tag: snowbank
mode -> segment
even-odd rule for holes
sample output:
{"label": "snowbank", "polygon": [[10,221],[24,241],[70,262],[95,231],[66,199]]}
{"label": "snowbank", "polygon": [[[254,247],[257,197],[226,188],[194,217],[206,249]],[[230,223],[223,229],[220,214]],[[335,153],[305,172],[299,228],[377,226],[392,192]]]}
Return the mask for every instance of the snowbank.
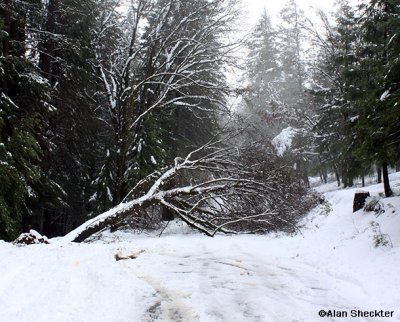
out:
{"label": "snowbank", "polygon": [[[185,235],[177,232],[182,230],[173,223],[161,238],[147,235],[133,236],[126,233],[103,236],[103,240],[90,244],[71,244],[62,239],[52,240],[52,244],[18,247],[0,241],[0,303],[1,321],[214,321],[285,321],[400,321],[400,273],[400,196],[382,200],[386,212],[378,216],[374,213],[352,212],[352,200],[355,189],[325,192],[328,202],[313,210],[305,220],[302,234],[295,236],[221,236],[210,238],[185,230]],[[318,312],[333,310],[349,312],[354,309],[395,311],[391,318],[321,318]],[[379,233],[391,242],[386,246],[374,247]],[[138,254],[137,258],[117,261],[113,258],[117,253],[127,257],[131,254]],[[381,185],[364,188],[376,197],[382,189]],[[400,180],[392,182],[396,191],[400,185]],[[331,190],[324,185],[321,190]],[[398,174],[391,177],[398,179]]]}

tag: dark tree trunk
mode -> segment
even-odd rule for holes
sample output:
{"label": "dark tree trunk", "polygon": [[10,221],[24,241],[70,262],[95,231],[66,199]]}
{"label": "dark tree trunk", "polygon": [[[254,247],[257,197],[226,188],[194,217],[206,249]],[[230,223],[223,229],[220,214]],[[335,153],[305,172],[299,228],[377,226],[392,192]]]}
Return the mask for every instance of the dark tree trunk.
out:
{"label": "dark tree trunk", "polygon": [[341,184],[341,182],[340,175],[338,170],[336,166],[335,167],[334,169],[336,178],[338,186],[339,188]]}
{"label": "dark tree trunk", "polygon": [[[4,9],[0,12],[3,16],[4,27],[3,30],[10,34],[10,25],[11,17],[9,0],[5,0],[4,5]],[[7,37],[3,37],[1,49],[0,47],[0,55],[5,57],[9,55],[10,45],[10,39]],[[2,77],[1,76],[0,81],[1,88],[4,93],[8,94],[8,84],[7,77]]]}
{"label": "dark tree trunk", "polygon": [[296,167],[299,175],[299,186],[304,186],[308,188],[310,188],[310,183],[309,181],[307,168],[304,166],[303,168],[303,162],[300,160],[299,159],[296,163]]}
{"label": "dark tree trunk", "polygon": [[311,187],[310,183],[307,169],[305,168],[303,172],[303,177],[304,183],[307,188],[310,188]]}
{"label": "dark tree trunk", "polygon": [[[3,16],[4,22],[4,29],[9,35],[10,33],[11,16],[10,9],[10,5],[9,0],[5,0],[4,5],[4,18]],[[3,51],[2,56],[8,56],[10,48],[10,44],[9,39],[8,37],[3,37],[2,46]]]}
{"label": "dark tree trunk", "polygon": [[56,24],[56,14],[58,6],[58,0],[49,0],[47,8],[46,24],[45,28],[46,32],[43,36],[44,38],[41,45],[41,51],[39,59],[39,66],[42,72],[43,76],[49,80],[52,85],[54,80],[52,66],[54,62],[54,40],[52,34],[56,33],[55,32]]}
{"label": "dark tree trunk", "polygon": [[377,164],[376,166],[377,172],[377,183],[382,183],[382,168],[381,166]]}
{"label": "dark tree trunk", "polygon": [[354,185],[353,177],[350,175],[348,175],[348,187],[353,187]]}
{"label": "dark tree trunk", "polygon": [[127,169],[127,165],[128,159],[127,161],[128,147],[128,136],[129,134],[127,130],[127,121],[125,117],[122,123],[125,123],[121,132],[120,138],[117,142],[118,150],[116,166],[115,188],[112,195],[112,204],[115,206],[119,204],[126,195],[125,188],[125,174]]}
{"label": "dark tree trunk", "polygon": [[[2,56],[12,55],[19,57],[24,57],[26,52],[25,41],[26,43],[26,36],[25,32],[26,28],[26,13],[20,6],[13,8],[13,3],[9,0],[5,0],[1,6],[0,15],[3,21],[4,25],[4,29],[7,33],[9,37],[3,37],[2,46]],[[17,11],[17,14],[13,14],[13,10]]]}
{"label": "dark tree trunk", "polygon": [[343,187],[346,188],[348,187],[348,182],[347,178],[345,174],[344,175],[343,173],[342,178]]}
{"label": "dark tree trunk", "polygon": [[325,185],[327,182],[328,178],[328,174],[325,168],[324,170],[323,168],[322,173]]}
{"label": "dark tree trunk", "polygon": [[319,159],[320,169],[320,174],[321,182],[326,184],[327,182],[327,171],[325,167],[324,168],[323,163],[321,159],[321,156],[319,156],[318,159]]}
{"label": "dark tree trunk", "polygon": [[389,197],[393,195],[393,193],[390,186],[388,170],[388,164],[387,162],[383,162],[382,165],[382,172],[384,187],[385,196],[388,197]]}
{"label": "dark tree trunk", "polygon": [[399,172],[400,170],[400,160],[396,162],[395,168],[396,172]]}
{"label": "dark tree trunk", "polygon": [[363,174],[362,179],[362,187],[365,187],[365,177]]}
{"label": "dark tree trunk", "polygon": [[343,188],[347,188],[348,187],[347,182],[347,178],[344,176],[342,176],[342,178]]}

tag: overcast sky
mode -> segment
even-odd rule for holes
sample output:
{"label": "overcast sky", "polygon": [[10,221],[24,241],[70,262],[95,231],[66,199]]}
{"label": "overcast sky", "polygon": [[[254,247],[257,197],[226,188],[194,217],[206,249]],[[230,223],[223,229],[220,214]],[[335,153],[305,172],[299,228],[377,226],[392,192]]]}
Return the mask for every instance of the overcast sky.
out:
{"label": "overcast sky", "polygon": [[[287,1],[288,0],[243,0],[244,8],[248,13],[248,19],[251,24],[255,24],[264,8],[265,7],[269,15],[273,18],[278,15],[279,12]],[[307,16],[312,15],[316,8],[322,9],[329,12],[334,10],[334,4],[335,0],[297,0],[299,7],[306,12]]]}

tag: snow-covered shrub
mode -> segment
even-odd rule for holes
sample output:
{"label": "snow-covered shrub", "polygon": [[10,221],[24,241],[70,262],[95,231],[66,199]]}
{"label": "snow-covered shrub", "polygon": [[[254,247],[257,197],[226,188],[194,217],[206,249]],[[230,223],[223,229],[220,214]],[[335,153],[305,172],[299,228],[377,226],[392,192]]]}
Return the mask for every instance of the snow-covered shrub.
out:
{"label": "snow-covered shrub", "polygon": [[42,244],[49,244],[49,242],[46,236],[42,236],[41,234],[34,230],[30,230],[29,233],[24,233],[19,236],[13,243],[19,245],[23,245]]}
{"label": "snow-covered shrub", "polygon": [[321,203],[320,206],[321,214],[327,216],[332,212],[332,205],[329,201],[324,198]]}
{"label": "snow-covered shrub", "polygon": [[380,228],[380,226],[378,222],[372,221],[370,224],[374,233],[373,238],[374,246],[377,247],[383,246],[385,247],[389,247],[387,246],[393,247],[390,237],[388,234],[383,234]]}
{"label": "snow-covered shrub", "polygon": [[380,200],[380,198],[374,196],[372,197],[368,197],[365,204],[364,209],[365,212],[375,212],[377,216],[378,216],[385,212],[385,208],[383,203]]}

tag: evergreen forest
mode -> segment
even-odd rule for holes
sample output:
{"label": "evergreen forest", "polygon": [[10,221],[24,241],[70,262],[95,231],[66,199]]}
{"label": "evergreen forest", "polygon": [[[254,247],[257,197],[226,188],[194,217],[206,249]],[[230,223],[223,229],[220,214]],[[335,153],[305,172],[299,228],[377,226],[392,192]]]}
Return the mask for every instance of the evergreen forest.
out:
{"label": "evergreen forest", "polygon": [[118,210],[95,226],[88,226],[75,240],[82,241],[100,230],[125,228],[144,229],[158,225],[164,220],[179,218],[209,236],[219,232],[238,232],[295,231],[300,218],[319,201],[308,178],[317,176],[324,183],[333,178],[339,186],[352,187],[356,180],[374,176],[387,197],[393,194],[388,173],[393,169],[400,170],[400,6],[399,0],[362,0],[356,6],[345,0],[338,0],[334,13],[316,11],[312,20],[294,0],[289,0],[278,17],[273,17],[265,10],[250,30],[243,31],[241,4],[238,0],[7,0],[0,0],[0,239],[11,241],[31,228],[48,237],[62,236],[96,216],[112,209]]}

